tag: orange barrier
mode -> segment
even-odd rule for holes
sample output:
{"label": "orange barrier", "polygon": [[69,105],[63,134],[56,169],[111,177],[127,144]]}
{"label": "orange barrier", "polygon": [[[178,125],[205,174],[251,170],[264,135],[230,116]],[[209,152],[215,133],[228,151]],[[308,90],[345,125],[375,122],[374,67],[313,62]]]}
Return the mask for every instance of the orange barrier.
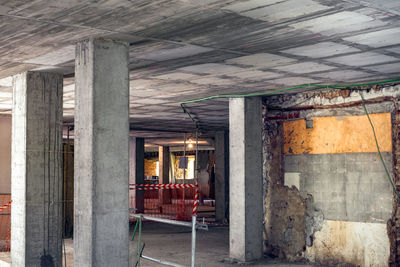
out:
{"label": "orange barrier", "polygon": [[11,225],[11,194],[0,194],[0,252],[6,252],[10,251],[10,247]]}
{"label": "orange barrier", "polygon": [[136,211],[133,213],[143,213],[150,216],[155,217],[175,220],[184,221],[188,221],[192,220],[192,216],[197,188],[197,185],[168,184],[158,185],[137,185],[131,184],[130,190],[142,191],[144,196],[144,211],[140,212],[132,206],[131,209]]}

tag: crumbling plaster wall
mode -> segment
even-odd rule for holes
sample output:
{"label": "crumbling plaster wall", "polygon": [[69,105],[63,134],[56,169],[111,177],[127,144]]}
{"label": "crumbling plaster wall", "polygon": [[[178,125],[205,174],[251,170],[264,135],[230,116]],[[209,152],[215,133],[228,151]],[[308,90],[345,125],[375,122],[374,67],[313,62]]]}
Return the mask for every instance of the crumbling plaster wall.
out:
{"label": "crumbling plaster wall", "polygon": [[[264,98],[264,164],[265,194],[265,253],[271,256],[284,257],[291,260],[305,259],[324,264],[348,264],[358,266],[387,266],[390,252],[390,244],[385,223],[390,219],[392,194],[391,188],[384,176],[384,172],[375,152],[368,151],[364,146],[360,151],[340,151],[336,153],[328,152],[326,166],[320,166],[323,160],[317,155],[310,155],[310,151],[304,151],[295,155],[288,155],[288,149],[284,147],[285,137],[283,126],[285,121],[310,119],[318,117],[336,117],[340,120],[349,116],[364,116],[360,95],[357,91],[343,90],[343,91],[323,93],[307,93]],[[370,113],[386,113],[395,111],[396,99],[400,94],[400,86],[378,87],[362,91]],[[384,158],[389,168],[392,169],[391,137],[381,141],[384,148]],[[350,178],[336,174],[351,172],[354,166],[359,166],[358,174],[351,173]],[[354,165],[346,164],[346,156],[353,159]],[[338,161],[334,158],[344,156],[344,162]],[[325,170],[331,174],[327,176],[321,175]],[[315,162],[309,161],[313,156]],[[319,188],[325,187],[325,192]],[[350,206],[353,201],[356,206]],[[350,189],[346,196],[346,189]],[[362,205],[364,200],[367,205]],[[380,122],[380,118],[374,122]],[[308,172],[303,171],[308,168]],[[336,199],[331,198],[336,195]]]}
{"label": "crumbling plaster wall", "polygon": [[306,211],[306,199],[302,197],[297,189],[293,187],[291,188],[284,186],[283,164],[283,131],[282,122],[275,120],[267,120],[267,111],[264,104],[264,129],[263,133],[264,145],[264,181],[265,203],[264,218],[265,222],[264,233],[264,253],[272,257],[286,258],[292,260],[296,260],[301,259],[306,248],[305,226],[304,226]]}

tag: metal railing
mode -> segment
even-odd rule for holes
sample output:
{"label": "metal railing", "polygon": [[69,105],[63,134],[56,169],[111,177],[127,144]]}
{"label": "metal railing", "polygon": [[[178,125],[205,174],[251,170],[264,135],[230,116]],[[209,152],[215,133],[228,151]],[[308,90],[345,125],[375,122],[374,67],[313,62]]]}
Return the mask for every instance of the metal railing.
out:
{"label": "metal railing", "polygon": [[[139,227],[138,253],[138,257],[137,261],[138,261],[140,267],[140,258],[155,262],[163,265],[177,267],[186,267],[180,264],[169,262],[164,260],[158,259],[141,254],[143,250],[141,244],[141,223],[143,219],[146,220],[169,224],[172,225],[188,227],[192,229],[191,240],[191,267],[195,266],[196,242],[196,229],[204,230],[208,230],[208,226],[202,223],[198,223],[194,214],[192,217],[192,222],[187,222],[171,220],[169,219],[157,218],[140,214],[131,214],[130,216],[134,218],[138,219]],[[137,224],[134,231],[134,236],[137,229]],[[135,237],[133,236],[132,240]]]}

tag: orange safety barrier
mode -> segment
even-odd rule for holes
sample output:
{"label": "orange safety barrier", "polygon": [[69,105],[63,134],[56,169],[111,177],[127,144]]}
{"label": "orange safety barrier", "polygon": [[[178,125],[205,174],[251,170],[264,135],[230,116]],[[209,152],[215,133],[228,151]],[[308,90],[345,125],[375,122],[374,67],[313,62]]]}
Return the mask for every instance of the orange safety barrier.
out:
{"label": "orange safety barrier", "polygon": [[11,225],[11,194],[0,194],[0,252],[6,252],[10,251],[10,247]]}
{"label": "orange safety barrier", "polygon": [[129,190],[136,190],[136,196],[139,191],[143,192],[144,197],[143,201],[144,205],[144,211],[140,211],[131,206],[131,210],[135,210],[135,213],[142,213],[154,217],[170,219],[182,221],[190,221],[192,217],[195,200],[197,185],[168,184],[158,185],[138,185],[132,184]]}

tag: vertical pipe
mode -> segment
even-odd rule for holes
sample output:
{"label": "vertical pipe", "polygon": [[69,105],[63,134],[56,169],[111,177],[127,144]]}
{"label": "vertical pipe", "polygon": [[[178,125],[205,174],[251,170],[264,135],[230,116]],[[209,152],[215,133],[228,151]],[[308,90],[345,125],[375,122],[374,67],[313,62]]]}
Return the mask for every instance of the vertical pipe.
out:
{"label": "vertical pipe", "polygon": [[[69,181],[69,167],[68,169],[69,164],[68,163],[70,159],[72,152],[71,153],[70,138],[70,126],[68,126],[67,129],[67,141],[66,152],[67,152],[64,159],[66,162],[65,169],[66,167],[65,173],[66,171],[65,180],[65,187],[66,185],[65,192],[65,198],[64,198],[66,205],[64,221],[66,218],[67,212],[70,217],[69,211],[70,203],[68,200],[69,200],[68,192],[69,186],[68,179]],[[65,223],[64,234],[65,234],[64,237],[65,237],[67,233],[66,230],[66,225]]]}
{"label": "vertical pipe", "polygon": [[[192,249],[191,258],[191,267],[194,267],[195,265],[196,245],[196,220],[197,218],[195,214],[193,214],[192,217],[192,246],[191,251]],[[196,128],[196,142],[195,161],[195,182],[198,186],[198,131]],[[198,188],[196,188],[196,193],[198,192]],[[197,200],[197,196],[194,201],[196,202]],[[193,204],[196,205],[196,203]]]}
{"label": "vertical pipe", "polygon": [[[183,180],[183,184],[185,184],[186,172],[186,168],[188,163],[188,159],[186,157],[186,133],[184,133],[184,168],[183,175],[184,173]],[[182,191],[182,195],[183,207],[184,210],[185,204],[185,190],[183,187]]]}
{"label": "vertical pipe", "polygon": [[[188,163],[188,161],[186,159],[186,133],[184,133],[184,163]],[[184,164],[184,168],[183,172],[184,172],[183,180],[183,184],[185,184],[186,172],[186,164]]]}
{"label": "vertical pipe", "polygon": [[192,236],[191,253],[191,267],[193,267],[195,266],[196,242],[196,216],[193,215],[192,218]]}
{"label": "vertical pipe", "polygon": [[196,130],[196,144],[195,159],[195,181],[197,185],[198,182],[198,130]]}

